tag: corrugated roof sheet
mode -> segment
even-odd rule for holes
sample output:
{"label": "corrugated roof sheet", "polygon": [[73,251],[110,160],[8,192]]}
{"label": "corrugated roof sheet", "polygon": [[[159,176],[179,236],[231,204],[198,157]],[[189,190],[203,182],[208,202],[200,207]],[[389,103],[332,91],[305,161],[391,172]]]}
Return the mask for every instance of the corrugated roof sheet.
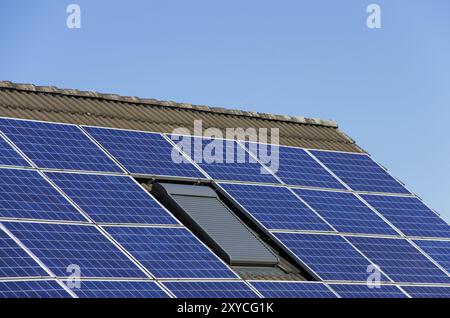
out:
{"label": "corrugated roof sheet", "polygon": [[175,128],[184,127],[193,130],[194,120],[202,120],[204,129],[214,127],[224,130],[228,128],[280,128],[280,143],[284,145],[317,149],[323,149],[340,151],[363,152],[352,139],[339,130],[336,122],[317,119],[310,119],[298,116],[276,115],[213,107],[147,99],[75,90],[59,89],[52,86],[36,86],[28,84],[16,84],[5,81],[0,81],[0,116],[58,122],[138,130],[171,133]]}

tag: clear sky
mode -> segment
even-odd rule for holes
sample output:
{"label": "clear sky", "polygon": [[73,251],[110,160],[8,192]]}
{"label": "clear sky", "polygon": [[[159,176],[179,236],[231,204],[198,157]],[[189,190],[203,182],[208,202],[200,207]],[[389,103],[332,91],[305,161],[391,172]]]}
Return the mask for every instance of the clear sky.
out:
{"label": "clear sky", "polygon": [[[450,214],[450,0],[381,0],[235,1],[213,1],[209,0],[171,1],[39,0],[0,1],[0,79],[12,81],[131,95],[267,112],[333,119],[339,123],[341,128],[449,221]],[[369,29],[366,25],[366,8],[371,2],[381,6],[382,29]],[[66,8],[71,2],[81,6],[81,29],[68,29],[66,25]]]}

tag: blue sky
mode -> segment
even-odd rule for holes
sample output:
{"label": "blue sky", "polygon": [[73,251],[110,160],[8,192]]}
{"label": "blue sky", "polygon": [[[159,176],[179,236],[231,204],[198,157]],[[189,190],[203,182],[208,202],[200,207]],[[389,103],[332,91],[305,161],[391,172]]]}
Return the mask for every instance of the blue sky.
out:
{"label": "blue sky", "polygon": [[[450,73],[450,2],[446,0],[416,1],[407,0],[339,1],[330,0],[286,1],[150,1],[62,0],[34,1],[17,0],[0,2],[0,79],[21,82],[115,93],[268,112],[338,120],[341,128],[448,220],[450,220]],[[82,29],[72,31],[66,27],[66,7],[71,3],[80,4],[82,12]],[[366,6],[371,3],[380,4],[382,11],[382,29],[374,30],[366,28]]]}

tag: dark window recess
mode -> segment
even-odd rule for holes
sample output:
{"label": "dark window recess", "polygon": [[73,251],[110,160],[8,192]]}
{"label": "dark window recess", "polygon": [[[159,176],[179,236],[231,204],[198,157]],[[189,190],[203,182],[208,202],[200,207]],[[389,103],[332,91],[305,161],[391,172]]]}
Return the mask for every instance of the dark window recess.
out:
{"label": "dark window recess", "polygon": [[249,230],[219,199],[215,191],[208,187],[161,183],[153,185],[152,191],[158,199],[162,201],[173,212],[198,233],[200,233],[203,239],[207,241],[230,265],[257,266],[275,266],[279,262],[278,257],[271,252],[266,245]]}
{"label": "dark window recess", "polygon": [[219,197],[213,189],[207,186],[178,184],[172,183],[155,183],[150,187],[146,186],[159,201],[188,227],[206,244],[211,248],[237,272],[243,279],[310,280],[309,276],[286,259],[280,256],[277,250],[263,241],[258,234],[248,227],[243,220],[236,215]]}

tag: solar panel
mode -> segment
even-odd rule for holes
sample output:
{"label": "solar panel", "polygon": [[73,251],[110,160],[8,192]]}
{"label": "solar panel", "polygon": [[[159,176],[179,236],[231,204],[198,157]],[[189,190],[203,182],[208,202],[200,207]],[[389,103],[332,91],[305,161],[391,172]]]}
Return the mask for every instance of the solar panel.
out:
{"label": "solar panel", "polygon": [[20,154],[15,150],[0,136],[0,166],[11,166],[26,167],[30,167],[30,165],[26,160],[22,158]]}
{"label": "solar panel", "polygon": [[291,192],[289,189],[280,187],[237,184],[230,184],[220,183],[220,186],[258,221],[268,229],[301,230],[335,231],[327,224]]}
{"label": "solar panel", "polygon": [[107,277],[130,278],[142,278],[147,276],[112,243],[98,231],[95,226],[35,223],[9,222],[11,223],[2,223],[58,277],[67,277],[74,273],[69,270],[70,266],[79,266],[82,277]]}
{"label": "solar panel", "polygon": [[[337,235],[302,234],[284,233],[272,233],[279,240],[304,264],[323,280],[343,280],[366,281],[370,274],[366,271],[371,263],[365,258],[343,238]],[[383,276],[381,280],[385,280]]]}
{"label": "solar panel", "polygon": [[163,284],[178,298],[258,298],[258,295],[251,290],[249,286],[242,282],[220,282],[216,281],[208,282],[188,282],[164,282]]}
{"label": "solar panel", "polygon": [[[200,137],[191,137],[191,154],[187,150],[183,150],[212,178],[218,180],[227,180],[266,183],[280,183],[271,173],[253,158],[236,141],[232,140],[199,138]],[[173,135],[172,138],[176,143],[179,143],[178,139],[182,137]],[[196,158],[200,152],[201,156]]]}
{"label": "solar panel", "polygon": [[47,173],[51,180],[60,188],[79,206],[97,222],[110,223],[131,223],[154,224],[179,224],[176,219],[169,214],[154,198],[137,184],[132,178],[125,176],[97,175],[87,174],[63,173]]}
{"label": "solar panel", "polygon": [[87,127],[83,128],[106,149],[131,173],[137,174],[180,177],[199,178],[206,178],[193,164],[185,159],[179,163],[175,160],[184,159],[181,155],[161,134],[133,131]]}
{"label": "solar panel", "polygon": [[72,291],[80,298],[168,298],[168,294],[161,289],[155,282],[143,281],[117,281],[119,280],[111,281],[88,281],[82,280],[80,283],[80,288],[73,288]]}
{"label": "solar panel", "polygon": [[311,151],[311,153],[323,163],[328,168],[352,189],[356,191],[380,192],[389,193],[396,193],[409,194],[408,190],[368,156],[364,154],[331,152],[323,151]]}
{"label": "solar panel", "polygon": [[347,237],[351,242],[370,259],[384,272],[392,279],[397,282],[430,283],[450,283],[450,278],[441,270],[437,267],[405,239],[372,238],[364,237]]}
{"label": "solar panel", "polygon": [[35,281],[10,281],[0,282],[0,298],[72,298],[70,294],[55,281],[37,280]]}
{"label": "solar panel", "polygon": [[115,172],[123,172],[120,168],[77,127],[72,125],[68,125],[28,121],[4,119],[0,119],[0,130],[28,157],[40,168],[79,170]]}
{"label": "solar panel", "polygon": [[210,251],[194,236],[186,228],[140,227],[107,227],[106,229],[112,236],[117,241],[126,249],[144,266],[157,278],[236,278],[235,274]]}
{"label": "solar panel", "polygon": [[362,195],[363,199],[365,200],[395,226],[408,236],[433,237],[443,237],[450,238],[450,226],[441,218],[418,199],[413,197],[400,197],[390,196],[368,195]]}
{"label": "solar panel", "polygon": [[398,235],[398,233],[356,196],[351,193],[305,190],[295,189],[294,191],[303,199],[319,214],[340,232],[395,235]]}
{"label": "solar panel", "polygon": [[49,276],[38,264],[35,260],[30,257],[22,248],[1,229],[0,230],[0,278],[23,277],[40,277]]}
{"label": "solar panel", "polygon": [[[291,185],[297,185],[302,186],[324,188],[345,189],[345,187],[315,160],[303,149],[283,146],[278,146],[279,164],[277,171],[275,171],[276,175],[282,179],[284,183]],[[246,146],[251,150],[252,148],[251,144]],[[268,146],[274,151],[276,151],[273,146]],[[262,147],[259,143],[257,147]]]}
{"label": "solar panel", "polygon": [[441,241],[419,240],[415,240],[414,243],[416,244],[430,256],[434,260],[444,268],[445,268],[447,272],[450,272],[450,241]]}
{"label": "solar panel", "polygon": [[251,282],[250,284],[255,288],[266,298],[338,298],[328,287],[321,283],[301,282],[286,282],[260,281],[256,282]]}
{"label": "solar panel", "polygon": [[376,285],[370,286],[366,284],[365,285],[345,284],[331,284],[330,287],[334,290],[343,298],[407,298],[407,295],[402,292],[397,286],[389,285]]}
{"label": "solar panel", "polygon": [[7,218],[17,218],[78,221],[87,221],[80,212],[79,212],[56,190],[37,172],[32,170],[0,169],[0,217]]}
{"label": "solar panel", "polygon": [[450,298],[450,287],[446,286],[400,286],[413,298]]}

